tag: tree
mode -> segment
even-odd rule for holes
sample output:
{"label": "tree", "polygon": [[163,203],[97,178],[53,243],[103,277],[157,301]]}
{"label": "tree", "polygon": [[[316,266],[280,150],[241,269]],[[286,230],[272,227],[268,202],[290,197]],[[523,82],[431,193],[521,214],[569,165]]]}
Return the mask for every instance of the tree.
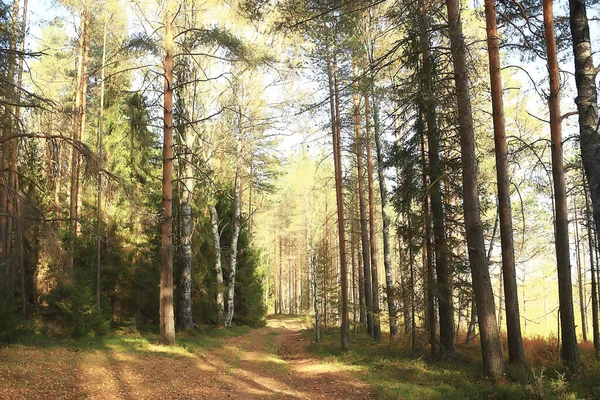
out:
{"label": "tree", "polygon": [[569,16],[575,67],[575,77],[577,92],[575,100],[578,111],[581,155],[592,201],[593,209],[593,215],[596,226],[596,233],[600,232],[600,168],[598,155],[600,151],[600,135],[598,131],[598,118],[597,89],[595,83],[599,68],[594,65],[592,48],[590,38],[590,33],[585,0],[569,0],[569,7],[570,11]]}
{"label": "tree", "polygon": [[366,131],[367,165],[368,201],[369,205],[369,239],[371,268],[373,305],[373,336],[376,341],[381,341],[379,286],[378,282],[377,259],[376,234],[375,221],[375,208],[373,176],[373,165],[371,128],[369,91],[364,95],[365,107]]}
{"label": "tree", "polygon": [[327,26],[327,21],[324,22],[326,32],[325,49],[327,60],[327,67],[330,98],[330,103],[334,167],[336,195],[340,264],[340,275],[342,295],[342,305],[341,309],[342,317],[342,321],[340,329],[342,349],[347,350],[349,347],[348,297],[347,278],[347,265],[345,245],[346,245],[345,236],[342,178],[341,145],[341,121],[339,109],[339,98],[337,68],[336,47],[335,42],[332,47],[329,42],[330,38],[330,31]]}
{"label": "tree", "polygon": [[500,379],[504,372],[504,363],[502,355],[499,333],[495,315],[494,297],[487,263],[479,205],[477,178],[477,160],[475,156],[474,131],[466,63],[465,46],[460,15],[459,4],[457,0],[446,0],[450,40],[459,119],[459,129],[460,133],[464,213],[468,251],[474,290],[477,304],[477,309],[484,369],[485,374],[494,379]]}
{"label": "tree", "polygon": [[552,170],[555,204],[555,241],[558,277],[560,321],[562,340],[562,359],[574,369],[578,366],[579,362],[573,305],[569,243],[567,200],[563,162],[563,150],[560,105],[560,82],[555,34],[554,29],[553,0],[543,0],[544,36],[546,46],[548,71],[550,82],[550,90],[548,100],[548,104],[550,115],[550,130],[551,138]]}
{"label": "tree", "polygon": [[173,36],[174,0],[166,0],[165,9],[165,23],[164,44],[165,48],[164,69],[164,106],[163,151],[162,200],[161,245],[160,314],[160,330],[161,342],[166,345],[171,345],[175,343],[174,311],[173,296],[173,248],[172,223],[173,219],[172,207],[173,153],[173,64],[175,47]]}
{"label": "tree", "polygon": [[435,70],[430,51],[429,29],[425,14],[426,10],[425,2],[421,0],[420,5],[421,10],[420,17],[420,40],[423,63],[421,74],[422,100],[422,107],[426,124],[428,151],[428,173],[430,181],[430,187],[429,192],[431,216],[433,224],[433,231],[439,314],[440,344],[441,353],[454,351],[454,312],[452,290],[452,277],[448,260],[448,248],[444,218],[444,209],[441,188],[441,181],[444,174],[444,167],[440,160],[440,147],[441,136],[438,127],[434,95],[433,75]]}
{"label": "tree", "polygon": [[89,36],[91,16],[91,0],[86,0],[81,16],[81,28],[79,45],[74,107],[73,130],[72,138],[73,142],[71,156],[70,185],[70,205],[69,214],[71,229],[71,248],[72,254],[70,268],[74,268],[77,258],[77,248],[78,224],[80,201],[80,170],[81,156],[77,144],[82,138],[86,123],[86,111],[88,78]]}
{"label": "tree", "polygon": [[494,0],[485,0],[485,7],[491,90],[492,99],[494,134],[498,191],[499,217],[502,254],[502,268],[504,283],[509,354],[510,363],[525,363],[520,326],[520,316],[515,266],[510,189],[510,179],[508,173],[507,149],[504,116],[504,108],[502,94],[502,87],[498,33],[496,23],[496,14]]}

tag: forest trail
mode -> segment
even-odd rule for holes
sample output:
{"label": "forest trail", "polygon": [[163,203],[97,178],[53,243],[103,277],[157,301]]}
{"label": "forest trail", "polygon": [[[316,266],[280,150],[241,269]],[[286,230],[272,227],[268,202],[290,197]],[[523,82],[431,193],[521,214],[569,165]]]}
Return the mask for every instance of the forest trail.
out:
{"label": "forest trail", "polygon": [[352,368],[324,362],[314,358],[308,352],[309,341],[301,339],[302,320],[290,317],[270,317],[266,327],[252,330],[246,334],[223,339],[207,348],[186,351],[182,346],[167,348],[153,344],[142,345],[134,340],[126,347],[116,347],[110,344],[98,349],[87,349],[51,347],[43,348],[11,345],[0,349],[0,399],[83,399],[246,399],[250,398],[301,399],[364,399],[372,396],[367,384],[354,377]]}

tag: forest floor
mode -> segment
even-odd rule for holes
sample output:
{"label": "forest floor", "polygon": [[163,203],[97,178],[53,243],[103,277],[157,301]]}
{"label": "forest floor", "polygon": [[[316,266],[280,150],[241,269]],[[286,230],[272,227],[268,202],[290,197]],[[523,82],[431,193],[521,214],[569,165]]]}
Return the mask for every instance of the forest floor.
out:
{"label": "forest floor", "polygon": [[178,334],[177,346],[159,346],[157,333],[126,327],[102,337],[90,337],[77,340],[35,336],[21,338],[19,343],[0,346],[0,399],[258,399],[369,399],[600,399],[600,362],[594,359],[591,343],[581,343],[582,368],[574,374],[566,371],[556,357],[557,352],[556,341],[540,338],[524,338],[524,346],[529,367],[507,366],[505,379],[494,384],[483,377],[478,342],[468,345],[458,344],[456,354],[440,362],[430,362],[426,344],[419,344],[415,352],[411,351],[410,336],[402,335],[399,341],[390,344],[387,336],[377,344],[364,332],[351,332],[351,350],[341,350],[338,327],[323,331],[321,343],[313,343],[314,330],[307,328],[308,319],[298,316],[271,316],[263,328],[234,327],[230,329],[203,327],[191,334]]}
{"label": "forest floor", "polygon": [[303,322],[301,318],[287,317],[267,319],[267,326],[258,329],[236,328],[232,330],[214,329],[192,335],[178,337],[178,345],[171,347],[158,346],[157,336],[130,332],[77,341],[37,340],[33,343],[4,345],[0,350],[0,399],[6,399],[236,399],[261,398],[338,399],[364,399],[372,397],[369,385],[357,378],[362,373],[358,367],[331,363],[309,353],[310,341],[302,337]]}

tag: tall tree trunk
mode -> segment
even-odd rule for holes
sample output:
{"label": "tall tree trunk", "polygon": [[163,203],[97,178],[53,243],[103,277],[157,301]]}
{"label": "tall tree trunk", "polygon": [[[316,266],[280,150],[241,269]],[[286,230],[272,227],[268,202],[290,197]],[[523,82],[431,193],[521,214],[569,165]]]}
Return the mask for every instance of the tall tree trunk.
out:
{"label": "tall tree trunk", "polygon": [[[223,282],[224,284],[221,256],[221,247],[219,225],[219,219],[216,207],[213,203],[209,208],[210,209],[213,241],[213,245],[215,253],[215,268],[217,283],[217,299],[216,297],[218,314],[217,319],[217,325],[221,326],[224,322],[224,314],[225,310],[224,303],[224,289]],[[275,305],[277,306],[277,300],[276,298]],[[275,313],[277,313],[277,307],[274,308],[276,308]]]}
{"label": "tall tree trunk", "polygon": [[500,379],[504,371],[504,365],[497,323],[495,317],[494,295],[491,284],[486,256],[480,212],[477,181],[477,161],[475,153],[474,132],[466,59],[466,53],[458,0],[447,0],[446,4],[448,13],[449,31],[454,72],[459,120],[459,128],[461,147],[461,158],[463,178],[463,201],[465,224],[469,258],[472,275],[473,287],[476,299],[479,327],[480,332],[484,373],[494,379]]}
{"label": "tall tree trunk", "polygon": [[365,105],[366,144],[367,156],[367,174],[368,192],[369,214],[369,239],[370,253],[372,289],[373,325],[373,336],[376,341],[381,341],[380,310],[379,285],[378,277],[377,260],[376,232],[375,223],[375,208],[373,174],[372,140],[371,135],[370,109],[369,92],[364,95]]}
{"label": "tall tree trunk", "polygon": [[[101,262],[102,236],[102,171],[99,169],[97,180],[97,215],[96,238],[96,306],[99,311],[101,307]],[[105,89],[105,75],[106,53],[107,31],[107,16],[105,15],[103,35],[102,63],[101,74],[101,84],[100,107],[98,141],[98,159],[101,166],[103,162],[103,147],[104,125],[104,111]]]}
{"label": "tall tree trunk", "polygon": [[578,111],[581,153],[585,172],[589,186],[593,209],[593,214],[597,233],[600,232],[600,159],[598,155],[600,151],[600,135],[598,131],[598,112],[596,78],[599,69],[594,66],[589,27],[585,0],[569,0],[570,12],[570,27],[572,39],[575,67],[575,76],[577,91],[576,103]]}
{"label": "tall tree trunk", "polygon": [[579,225],[578,219],[577,206],[574,199],[573,202],[573,207],[575,215],[574,222],[575,220],[575,253],[576,257],[577,277],[578,290],[580,307],[581,326],[583,341],[586,342],[588,341],[587,332],[587,326],[586,315],[587,313],[584,292],[584,286],[583,279],[584,275],[582,271],[581,258],[580,248]]}
{"label": "tall tree trunk", "polygon": [[[225,327],[231,327],[234,314],[235,287],[238,251],[238,241],[241,228],[241,181],[239,160],[235,178],[234,191],[234,214],[232,224],[233,222],[233,230],[230,249],[230,273],[228,281],[228,294],[227,313],[225,319]],[[241,111],[239,117],[241,119]]]}
{"label": "tall tree trunk", "polygon": [[183,157],[184,162],[182,183],[183,188],[180,201],[181,223],[181,249],[182,265],[179,285],[178,290],[179,294],[178,315],[178,328],[182,330],[193,330],[192,301],[192,263],[193,259],[192,246],[192,234],[194,223],[192,211],[192,204],[195,184],[193,163],[191,151],[193,147],[193,134],[185,129],[184,136],[186,154]]}
{"label": "tall tree trunk", "polygon": [[[26,267],[24,257],[23,227],[21,217],[21,200],[18,196],[14,196],[13,202],[14,206],[13,218],[17,218],[19,224],[16,228],[17,237],[16,246],[17,257],[21,279],[21,289],[22,311],[24,317],[27,318],[27,299],[25,279]],[[19,58],[18,67],[16,91],[16,101],[17,105],[15,108],[14,118],[17,124],[20,122],[21,100],[23,81],[23,70],[26,32],[27,24],[28,0],[24,0],[23,9],[19,31],[19,37],[21,57]],[[14,139],[11,143],[10,160],[10,183],[9,187],[13,188],[15,194],[19,192],[19,183],[17,169],[17,164],[19,149],[19,141]]]}
{"label": "tall tree trunk", "polygon": [[440,159],[440,148],[441,136],[437,124],[437,118],[435,104],[435,93],[433,79],[435,73],[430,50],[430,41],[426,16],[426,8],[424,0],[420,0],[420,38],[423,61],[423,70],[421,74],[423,113],[425,118],[428,143],[429,169],[430,185],[429,190],[433,227],[438,300],[440,339],[440,357],[444,352],[454,352],[454,313],[452,287],[452,276],[448,260],[448,252],[445,228],[444,206],[441,190],[441,181],[444,175],[444,167]]}
{"label": "tall tree trunk", "polygon": [[377,163],[377,169],[381,202],[381,208],[383,235],[384,267],[386,283],[386,291],[390,333],[390,340],[393,341],[398,335],[396,302],[394,297],[394,293],[390,244],[390,218],[387,212],[387,193],[385,185],[383,152],[381,140],[381,136],[379,114],[379,104],[374,96],[373,109],[373,116]]}
{"label": "tall tree trunk", "polygon": [[427,317],[429,332],[429,339],[432,359],[439,359],[437,341],[437,323],[435,303],[435,290],[434,269],[431,251],[431,227],[429,209],[429,203],[426,191],[428,187],[427,173],[428,167],[426,162],[425,141],[423,129],[421,129],[421,136],[420,140],[421,144],[422,180],[422,185],[424,189],[422,197],[422,208],[424,228],[424,237],[422,249],[423,255],[423,268],[426,272],[426,280]]}
{"label": "tall tree trunk", "polygon": [[511,363],[525,363],[520,323],[518,291],[516,278],[510,190],[510,181],[508,171],[507,146],[505,132],[504,109],[503,102],[499,47],[499,40],[496,21],[495,0],[485,0],[485,8],[492,102],[498,194],[500,231],[502,256],[502,272],[503,276],[509,357]]}
{"label": "tall tree trunk", "polygon": [[354,59],[354,78],[355,82],[353,90],[353,119],[355,139],[355,147],[357,171],[359,208],[361,236],[361,243],[363,270],[367,325],[367,330],[370,336],[374,336],[373,305],[373,292],[370,259],[370,250],[369,237],[367,225],[366,209],[364,191],[364,179],[363,160],[361,131],[360,120],[360,105],[358,85],[357,81],[358,77],[358,68]]}
{"label": "tall tree trunk", "polygon": [[[349,349],[348,308],[347,267],[346,259],[345,240],[343,192],[342,179],[341,146],[341,128],[337,72],[337,60],[335,48],[331,49],[332,57],[330,58],[329,32],[326,32],[327,35],[326,44],[327,68],[328,72],[332,125],[334,168],[336,190],[338,229],[340,264],[340,270],[342,306],[341,305],[342,321],[340,330],[341,334],[341,345],[344,350]],[[327,31],[327,24],[325,20],[325,28]]]}
{"label": "tall tree trunk", "polygon": [[3,312],[13,294],[15,274],[13,270],[14,263],[10,259],[13,211],[12,207],[15,188],[11,186],[16,167],[13,163],[14,142],[19,142],[15,139],[7,140],[11,135],[15,134],[18,123],[14,118],[17,107],[11,104],[16,103],[15,74],[17,67],[16,57],[18,30],[19,0],[13,0],[11,25],[8,39],[9,43],[6,78],[7,84],[3,85],[5,89],[2,94],[9,104],[5,104],[2,125],[2,132],[3,142],[1,146],[2,168],[0,179],[0,277],[2,283],[2,296],[1,301]]}
{"label": "tall tree trunk", "polygon": [[307,221],[307,235],[306,233],[307,244],[308,262],[310,267],[310,271],[312,283],[313,301],[313,306],[315,318],[315,342],[319,343],[321,339],[320,319],[318,303],[319,304],[317,277],[317,267],[314,243],[313,226],[308,205],[308,197],[305,200],[305,210]]}
{"label": "tall tree trunk", "polygon": [[562,357],[564,362],[573,368],[578,366],[579,362],[573,305],[568,227],[567,199],[563,165],[563,151],[560,106],[560,82],[554,26],[553,7],[553,0],[543,0],[544,34],[546,46],[548,68],[550,83],[550,92],[548,101],[550,116],[552,167],[552,172],[554,188],[556,215],[555,234],[559,295],[560,323],[562,335]]}
{"label": "tall tree trunk", "polygon": [[175,50],[173,35],[174,0],[167,0],[166,6],[164,43],[165,47],[164,74],[164,108],[163,152],[162,201],[161,244],[160,308],[160,329],[161,343],[167,345],[175,344],[174,310],[173,297],[173,226],[172,201],[173,161],[173,65]]}
{"label": "tall tree trunk", "polygon": [[73,140],[71,166],[70,211],[70,215],[72,250],[70,268],[72,269],[76,265],[77,253],[78,220],[79,216],[78,210],[79,200],[80,155],[77,145],[82,139],[85,128],[88,72],[87,74],[89,45],[89,28],[91,17],[91,1],[87,0],[82,13],[77,76],[75,94]]}
{"label": "tall tree trunk", "polygon": [[591,286],[591,293],[592,321],[593,339],[596,359],[600,360],[600,335],[598,301],[598,289],[596,277],[596,272],[594,258],[593,231],[592,226],[592,219],[590,213],[590,208],[587,190],[585,183],[585,176],[584,178],[584,193],[586,205],[586,211],[587,229],[590,264]]}

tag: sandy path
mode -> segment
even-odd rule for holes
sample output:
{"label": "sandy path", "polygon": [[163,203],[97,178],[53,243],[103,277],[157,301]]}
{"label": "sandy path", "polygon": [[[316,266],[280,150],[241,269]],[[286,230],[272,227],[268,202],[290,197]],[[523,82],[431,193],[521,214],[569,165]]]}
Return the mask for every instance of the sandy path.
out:
{"label": "sandy path", "polygon": [[233,399],[286,398],[315,399],[363,399],[371,397],[368,386],[357,378],[359,371],[323,362],[310,356],[306,348],[309,343],[300,339],[301,321],[290,318],[271,318],[265,328],[253,330],[247,334],[223,340],[222,346],[190,353],[179,351],[170,354],[167,348],[157,346],[157,353],[123,352],[108,348],[97,350],[78,350],[59,348],[35,348],[19,346],[9,346],[0,349],[0,399]]}

